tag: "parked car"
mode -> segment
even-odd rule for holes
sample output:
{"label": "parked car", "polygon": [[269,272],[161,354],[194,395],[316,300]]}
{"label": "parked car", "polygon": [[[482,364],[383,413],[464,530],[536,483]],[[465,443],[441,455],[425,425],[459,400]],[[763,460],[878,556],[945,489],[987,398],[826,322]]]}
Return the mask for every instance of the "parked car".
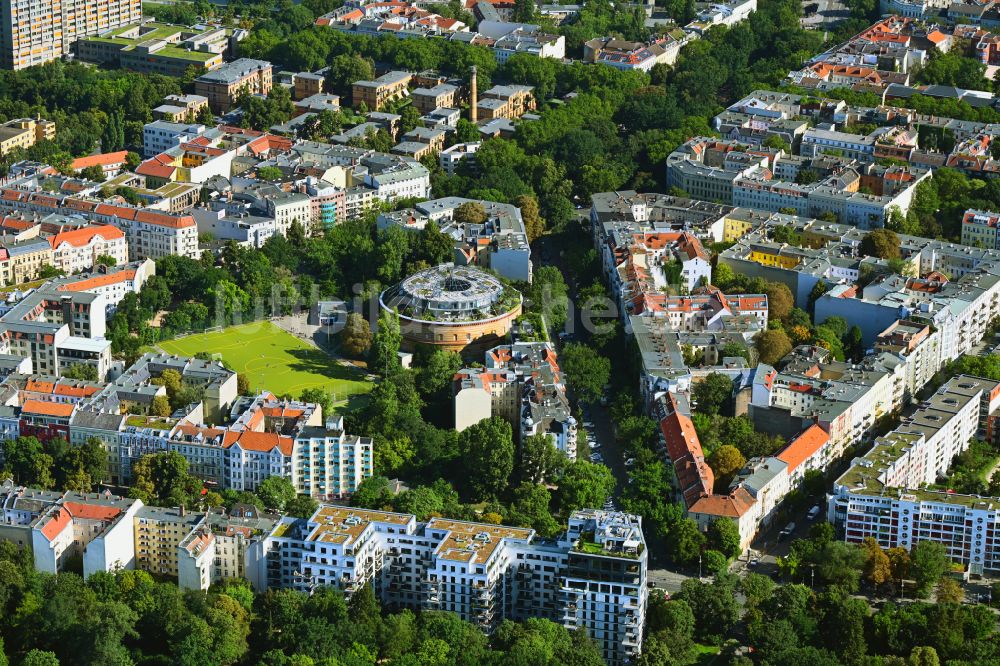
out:
{"label": "parked car", "polygon": [[794,522],[790,522],[779,534],[779,539],[783,539],[787,538],[793,534],[796,526]]}
{"label": "parked car", "polygon": [[807,515],[809,520],[815,520],[820,515],[821,511],[821,506],[817,505],[810,509]]}

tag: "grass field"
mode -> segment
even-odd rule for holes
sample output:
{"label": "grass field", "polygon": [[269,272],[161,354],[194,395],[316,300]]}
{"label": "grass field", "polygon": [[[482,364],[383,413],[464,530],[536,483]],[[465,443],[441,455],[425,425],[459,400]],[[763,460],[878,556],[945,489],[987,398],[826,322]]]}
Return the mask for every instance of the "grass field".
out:
{"label": "grass field", "polygon": [[190,357],[201,351],[221,354],[223,363],[232,370],[246,375],[253,390],[266,390],[279,395],[288,393],[297,398],[304,389],[319,387],[333,393],[337,402],[344,402],[367,393],[372,388],[361,370],[341,365],[334,358],[269,322],[258,322],[227,328],[220,331],[193,335],[177,339],[160,342],[158,346],[168,353]]}

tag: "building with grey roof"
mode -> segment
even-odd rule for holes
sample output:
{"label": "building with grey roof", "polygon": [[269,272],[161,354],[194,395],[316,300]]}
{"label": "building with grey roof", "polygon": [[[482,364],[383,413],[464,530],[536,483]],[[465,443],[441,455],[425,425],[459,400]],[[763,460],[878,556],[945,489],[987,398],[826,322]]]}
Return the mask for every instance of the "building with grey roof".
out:
{"label": "building with grey roof", "polygon": [[[455,243],[454,262],[458,265],[479,265],[493,269],[508,279],[527,282],[531,282],[532,268],[529,241],[520,210],[513,205],[458,197],[449,197],[422,202],[412,208],[380,214],[377,223],[380,229],[395,226],[412,231],[420,231],[433,221],[442,232],[452,237]],[[463,205],[471,203],[480,204],[486,213],[486,219],[481,223],[462,223],[455,220],[455,211]]]}

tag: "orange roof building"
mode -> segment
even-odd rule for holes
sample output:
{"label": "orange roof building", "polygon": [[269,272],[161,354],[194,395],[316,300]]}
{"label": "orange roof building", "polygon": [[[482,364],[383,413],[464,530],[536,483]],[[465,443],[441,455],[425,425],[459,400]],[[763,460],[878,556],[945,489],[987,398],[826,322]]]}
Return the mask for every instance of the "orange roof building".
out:
{"label": "orange roof building", "polygon": [[118,173],[126,163],[128,151],[118,151],[109,153],[102,153],[79,158],[72,161],[71,168],[75,171],[79,171],[89,167],[96,166],[100,167],[107,175],[114,175]]}
{"label": "orange roof building", "polygon": [[813,424],[789,443],[776,457],[787,464],[787,471],[793,485],[801,481],[806,471],[813,469],[822,469],[826,456],[826,447],[830,440],[829,433],[817,424]]}
{"label": "orange roof building", "polygon": [[687,507],[691,507],[701,498],[712,494],[715,480],[714,473],[705,460],[700,441],[691,418],[680,412],[676,397],[671,393],[667,393],[660,401],[660,427],[666,443],[667,452],[673,465],[679,489]]}

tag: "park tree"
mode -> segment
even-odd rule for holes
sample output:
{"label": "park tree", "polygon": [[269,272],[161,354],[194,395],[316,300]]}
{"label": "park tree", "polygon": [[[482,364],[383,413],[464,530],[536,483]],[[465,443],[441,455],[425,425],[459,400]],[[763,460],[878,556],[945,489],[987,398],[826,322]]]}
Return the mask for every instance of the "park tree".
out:
{"label": "park tree", "polygon": [[505,524],[534,528],[538,533],[544,536],[553,536],[561,530],[561,525],[553,515],[551,507],[551,492],[544,485],[525,481],[515,488],[511,500],[510,508],[504,519]]}
{"label": "park tree", "polygon": [[420,231],[411,249],[412,257],[419,261],[423,261],[432,266],[453,261],[455,241],[451,236],[442,232],[436,222],[431,219]]}
{"label": "park tree", "polygon": [[565,471],[558,480],[558,489],[556,495],[556,504],[563,519],[571,512],[583,508],[601,506],[611,495],[615,486],[615,479],[611,472],[606,466],[594,464],[586,461],[577,460],[568,464]]}
{"label": "park tree", "polygon": [[726,573],[728,569],[729,562],[726,556],[718,550],[709,549],[702,552],[702,569],[705,574],[711,576]]}
{"label": "park tree", "polygon": [[863,547],[865,551],[866,557],[864,572],[864,577],[873,585],[878,587],[883,585],[891,580],[892,568],[890,560],[888,556],[873,538],[869,537],[864,540]]}
{"label": "park tree", "polygon": [[372,330],[361,314],[355,312],[349,314],[346,319],[345,326],[340,335],[341,347],[345,354],[351,358],[360,358],[368,352],[372,342]]}
{"label": "park tree", "polygon": [[280,168],[272,166],[265,166],[257,169],[256,175],[259,180],[270,181],[276,181],[280,180],[284,177],[284,173]]}
{"label": "park tree", "polygon": [[514,205],[520,209],[525,228],[529,241],[533,241],[538,238],[544,233],[545,227],[545,222],[540,213],[538,201],[536,197],[531,195],[524,194],[517,196],[514,200]]}
{"label": "park tree", "polygon": [[581,400],[591,402],[597,400],[602,394],[603,388],[609,381],[611,369],[611,364],[609,359],[598,354],[593,348],[581,343],[570,343],[565,346],[560,354],[560,365],[566,374],[568,382]]}
{"label": "park tree", "polygon": [[858,589],[860,577],[865,564],[865,553],[857,545],[839,541],[828,541],[821,547],[815,559],[815,571],[818,576],[829,585],[836,585],[850,592],[854,592]]}
{"label": "park tree", "polygon": [[265,508],[280,512],[284,511],[288,503],[295,499],[296,495],[295,489],[290,480],[283,477],[275,476],[271,476],[264,479],[259,485],[256,492],[264,504]]}
{"label": "park tree", "polygon": [[746,460],[742,453],[734,446],[726,444],[716,449],[709,457],[708,462],[714,473],[718,483],[721,488],[728,488],[733,475],[745,466]]}
{"label": "park tree", "polygon": [[377,475],[363,480],[358,486],[352,497],[352,503],[359,507],[375,509],[380,509],[391,506],[393,495],[389,478]]}
{"label": "park tree", "polygon": [[865,623],[868,618],[870,608],[867,601],[851,597],[838,590],[827,593],[822,601],[824,606],[823,619],[824,625],[828,627],[837,627],[836,631],[828,631],[823,633],[827,648],[838,655],[843,663],[857,663],[866,655]]}
{"label": "park tree", "polygon": [[324,419],[328,419],[333,416],[334,400],[331,393],[319,387],[311,387],[303,390],[299,396],[299,400],[305,402],[319,405],[322,411],[322,415]]}
{"label": "park tree", "polygon": [[94,438],[89,438],[83,445],[65,448],[55,459],[54,473],[57,485],[66,490],[73,490],[79,492],[89,492],[94,484],[101,482],[105,477],[108,464],[108,455],[101,440]]}
{"label": "park tree", "polygon": [[739,605],[735,597],[735,578],[726,574],[718,576],[713,583],[703,583],[696,579],[687,579],[682,583],[681,590],[675,597],[689,604],[695,619],[695,637],[700,641],[712,644],[719,644],[722,638],[739,619]]}
{"label": "park tree", "polygon": [[889,560],[891,576],[894,581],[903,580],[909,578],[911,560],[909,551],[901,547],[895,547],[887,550],[886,554]]}
{"label": "park tree", "polygon": [[22,666],[60,666],[60,662],[55,652],[33,649],[25,654],[24,658],[20,662]]}
{"label": "park tree", "polygon": [[291,516],[301,518],[307,518],[313,515],[319,507],[318,501],[306,495],[299,495],[285,503],[285,513]]}
{"label": "park tree", "polygon": [[721,373],[713,372],[693,385],[692,394],[698,412],[712,416],[716,415],[729,406],[733,390],[732,380],[727,376]]}
{"label": "park tree", "polygon": [[481,224],[487,220],[487,214],[484,207],[481,203],[472,201],[461,204],[454,212],[453,217],[456,223],[467,224]]}
{"label": "park tree", "polygon": [[518,470],[519,476],[522,480],[536,483],[543,483],[551,480],[560,475],[565,468],[568,461],[567,456],[557,449],[551,438],[545,433],[540,433],[523,438],[520,443],[518,459]]}
{"label": "park tree", "polygon": [[769,320],[775,320],[786,321],[794,306],[794,298],[790,290],[785,284],[778,282],[766,282],[764,288],[764,292],[767,296],[768,300],[768,316]]}
{"label": "park tree", "polygon": [[153,397],[153,401],[149,405],[149,416],[169,416],[173,411],[170,407],[170,400],[164,395],[158,395]]}
{"label": "park tree", "polygon": [[945,548],[940,542],[924,540],[918,542],[912,550],[910,568],[912,577],[916,582],[918,596],[925,598],[948,568],[949,562]]}
{"label": "park tree", "polygon": [[244,396],[251,395],[252,392],[248,376],[244,373],[237,373],[237,391],[239,394]]}
{"label": "park tree", "polygon": [[432,352],[418,372],[417,385],[422,395],[426,397],[436,395],[444,391],[450,384],[455,375],[462,367],[462,359],[458,353],[441,349]]}
{"label": "park tree", "polygon": [[762,607],[772,599],[776,586],[774,580],[768,576],[751,572],[740,578],[740,590],[743,594],[746,601],[745,605],[748,610],[755,609]]}
{"label": "park tree", "polygon": [[940,666],[940,658],[935,648],[928,646],[914,646],[907,660],[907,666]]}
{"label": "park tree", "polygon": [[764,331],[758,335],[756,342],[756,346],[759,356],[761,362],[770,365],[774,364],[786,355],[792,350],[792,344],[787,334],[782,329],[772,329]]}
{"label": "park tree", "polygon": [[75,379],[96,382],[99,378],[97,367],[87,363],[76,363],[61,372],[61,376],[68,379]]}
{"label": "park tree", "polygon": [[23,435],[13,439],[3,440],[2,445],[4,456],[4,471],[10,473],[16,483],[27,486],[50,488],[54,486],[53,468],[54,460],[52,456],[45,452],[41,443],[36,437]]}
{"label": "park tree", "polygon": [[509,423],[499,416],[493,416],[467,428],[459,434],[459,446],[466,475],[464,480],[470,497],[477,501],[499,496],[507,484],[514,467],[515,452],[512,429]]}
{"label": "park tree", "polygon": [[884,259],[900,259],[900,239],[896,233],[888,229],[876,229],[868,233],[862,238],[861,247],[861,252],[865,255],[877,257]]}
{"label": "park tree", "polygon": [[[106,153],[118,151],[125,147],[124,120],[121,111],[115,111],[108,115],[101,138],[101,149]],[[100,181],[104,180],[102,171]]]}
{"label": "park tree", "polygon": [[689,565],[696,561],[704,548],[706,541],[705,535],[694,520],[690,518],[683,518],[670,528],[668,542],[668,553],[672,561],[680,565]]}
{"label": "park tree", "polygon": [[93,165],[83,168],[80,172],[80,176],[85,179],[96,182],[103,182],[107,179],[105,173],[102,167],[98,165]]}
{"label": "park tree", "polygon": [[942,577],[938,582],[935,591],[935,598],[938,603],[960,604],[964,601],[965,595],[963,590],[960,584],[952,578],[948,577]]}
{"label": "park tree", "polygon": [[708,548],[716,550],[731,559],[739,556],[742,550],[740,535],[737,525],[731,518],[719,517],[710,522],[706,534]]}
{"label": "park tree", "polygon": [[383,310],[379,317],[377,331],[373,338],[369,353],[369,367],[371,371],[381,373],[386,377],[391,377],[401,369],[401,363],[399,357],[400,345],[402,340],[398,315],[393,311]]}
{"label": "park tree", "polygon": [[345,99],[350,96],[352,84],[356,81],[363,80],[370,80],[374,78],[375,72],[373,63],[369,60],[356,55],[341,54],[333,57],[330,61],[326,79],[328,89]]}
{"label": "park tree", "polygon": [[188,461],[177,451],[167,451],[143,456],[133,464],[133,483],[128,496],[141,500],[145,503],[170,506],[191,505],[191,500],[198,488],[198,482],[188,473]]}

